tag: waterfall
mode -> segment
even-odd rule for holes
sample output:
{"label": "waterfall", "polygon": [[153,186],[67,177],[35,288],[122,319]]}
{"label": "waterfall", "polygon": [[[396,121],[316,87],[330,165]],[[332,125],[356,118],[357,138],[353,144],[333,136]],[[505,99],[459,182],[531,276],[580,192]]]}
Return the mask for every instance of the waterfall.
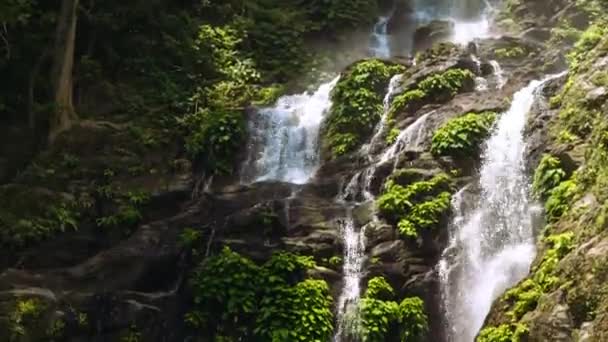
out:
{"label": "waterfall", "polygon": [[[358,306],[360,295],[360,286],[365,248],[365,229],[357,229],[352,214],[352,209],[361,204],[358,200],[362,199],[363,203],[370,202],[375,199],[371,189],[371,185],[378,167],[404,150],[420,147],[424,139],[427,119],[431,113],[426,113],[400,133],[397,141],[387,149],[378,155],[371,154],[369,147],[375,141],[374,137],[381,136],[384,125],[382,120],[376,127],[374,136],[369,144],[361,148],[360,153],[367,156],[370,165],[361,171],[355,173],[340,191],[336,201],[346,207],[347,214],[345,218],[338,220],[339,225],[344,245],[343,286],[337,306],[338,315],[336,332],[334,342],[348,341],[356,338],[359,321]],[[396,76],[391,79],[385,98],[383,118],[389,113],[391,100],[401,76]],[[374,214],[373,221],[377,219]]]}
{"label": "waterfall", "polygon": [[506,83],[507,82],[504,76],[503,70],[499,64],[496,60],[491,60],[490,63],[493,69],[495,80],[497,90],[498,89],[502,89]]}
{"label": "waterfall", "polygon": [[388,28],[388,23],[390,19],[390,15],[387,16],[381,16],[376,23],[373,28],[371,39],[372,39],[370,50],[373,56],[379,58],[391,58],[391,50],[389,41]]}
{"label": "waterfall", "polygon": [[547,80],[560,76],[556,74],[541,81],[535,80],[515,94],[510,109],[501,116],[491,137],[487,141],[480,171],[480,195],[472,210],[462,210],[462,194],[456,197],[454,205],[456,216],[451,226],[451,241],[438,264],[447,319],[449,323],[449,342],[471,342],[482,325],[494,299],[526,276],[535,254],[535,244],[533,230],[533,207],[529,195],[529,180],[526,174],[524,153],[525,145],[523,134],[527,115],[531,108],[535,99],[535,93]]}
{"label": "waterfall", "polygon": [[273,180],[302,184],[307,182],[317,169],[319,160],[318,147],[319,128],[325,113],[331,106],[330,95],[339,78],[335,78],[331,81],[323,84],[312,94],[306,93],[281,97],[274,106],[257,110],[254,118],[249,121],[249,131],[251,138],[248,148],[248,156],[241,173],[241,182],[246,183],[251,182]]}

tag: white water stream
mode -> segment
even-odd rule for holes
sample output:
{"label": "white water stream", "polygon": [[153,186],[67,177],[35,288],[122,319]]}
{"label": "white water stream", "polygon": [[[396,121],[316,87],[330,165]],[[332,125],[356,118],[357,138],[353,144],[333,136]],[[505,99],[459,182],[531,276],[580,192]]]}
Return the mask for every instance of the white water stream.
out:
{"label": "white water stream", "polygon": [[276,180],[298,184],[306,183],[316,170],[318,166],[318,145],[319,129],[325,113],[331,106],[330,94],[339,79],[335,78],[331,81],[323,84],[312,94],[306,93],[281,97],[274,106],[257,110],[255,118],[249,121],[249,131],[252,138],[248,147],[248,158],[243,167],[240,180],[244,183],[272,180]]}
{"label": "white water stream", "polygon": [[535,93],[547,80],[558,76],[552,76],[540,81],[533,81],[514,95],[510,109],[501,116],[492,135],[487,142],[480,172],[480,196],[470,210],[463,210],[463,192],[454,197],[453,206],[456,216],[451,226],[451,241],[438,266],[446,314],[449,323],[448,336],[450,342],[472,342],[490,309],[492,302],[507,289],[525,277],[535,254],[535,243],[533,225],[533,206],[529,194],[529,180],[526,173],[524,154],[526,148],[523,133],[528,114],[535,100]]}

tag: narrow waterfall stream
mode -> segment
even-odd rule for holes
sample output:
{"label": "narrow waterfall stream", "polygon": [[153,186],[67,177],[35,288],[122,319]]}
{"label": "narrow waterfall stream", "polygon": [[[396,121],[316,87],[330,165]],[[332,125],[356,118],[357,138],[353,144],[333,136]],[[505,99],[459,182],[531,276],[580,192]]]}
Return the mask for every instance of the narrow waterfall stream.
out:
{"label": "narrow waterfall stream", "polygon": [[533,81],[514,95],[510,109],[501,116],[492,135],[487,142],[480,172],[480,196],[472,207],[464,208],[465,188],[453,198],[453,208],[456,215],[451,225],[451,240],[438,266],[448,325],[448,340],[452,342],[472,342],[481,327],[494,299],[525,276],[535,255],[535,240],[533,226],[533,205],[529,195],[529,181],[525,168],[525,143],[523,133],[528,113],[534,103],[536,91],[555,75],[540,81]]}
{"label": "narrow waterfall stream", "polygon": [[275,180],[299,184],[306,183],[316,170],[319,162],[318,149],[318,143],[319,129],[325,113],[331,106],[330,93],[338,81],[337,77],[331,81],[323,84],[312,94],[306,93],[281,97],[274,106],[257,110],[255,119],[249,121],[249,130],[251,137],[248,148],[248,156],[241,173],[241,182],[246,183],[270,180]]}
{"label": "narrow waterfall stream", "polygon": [[388,23],[392,14],[392,13],[387,16],[381,16],[378,20],[373,29],[371,39],[372,39],[370,49],[372,56],[380,58],[391,58],[391,49],[389,40],[388,29]]}

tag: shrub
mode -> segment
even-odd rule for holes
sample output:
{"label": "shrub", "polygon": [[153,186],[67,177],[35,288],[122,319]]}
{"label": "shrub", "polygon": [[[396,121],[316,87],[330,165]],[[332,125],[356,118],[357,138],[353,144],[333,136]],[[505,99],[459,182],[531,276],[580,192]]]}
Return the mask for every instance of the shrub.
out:
{"label": "shrub", "polygon": [[574,197],[576,196],[578,187],[574,180],[569,180],[560,183],[560,184],[549,192],[549,196],[545,204],[545,210],[548,221],[555,221],[558,219],[569,209]]}
{"label": "shrub", "polygon": [[386,280],[384,277],[374,277],[368,281],[368,286],[365,295],[366,298],[370,298],[382,300],[391,300],[394,296],[394,291],[392,287]]}
{"label": "shrub", "polygon": [[398,319],[400,323],[400,342],[422,341],[428,330],[428,318],[424,309],[424,303],[422,299],[418,297],[411,297],[409,298],[405,298],[399,305],[399,310]]}
{"label": "shrub", "polygon": [[481,145],[488,136],[493,124],[496,119],[496,114],[492,112],[485,112],[483,113],[470,113],[460,117],[450,120],[439,128],[435,133],[432,139],[431,152],[436,156],[450,156],[454,157],[473,156],[479,155]]}
{"label": "shrub", "polygon": [[529,331],[528,327],[520,323],[514,324],[504,324],[497,327],[488,327],[483,329],[479,334],[476,340],[478,342],[520,342],[525,341]]}
{"label": "shrub", "polygon": [[461,92],[469,90],[474,87],[474,75],[471,71],[464,69],[450,69],[442,73],[439,73],[429,76],[418,83],[416,89],[411,89],[395,97],[390,110],[392,116],[402,111],[413,112],[417,110],[425,103],[437,102],[435,103],[445,102]]}
{"label": "shrub", "polygon": [[561,164],[560,160],[546,153],[542,158],[536,170],[535,171],[533,183],[533,190],[536,196],[543,199],[549,196],[550,192],[556,187],[565,179],[566,175],[565,171],[561,168]]}
{"label": "shrub", "polygon": [[186,138],[186,149],[188,153],[193,159],[202,161],[205,169],[217,173],[231,173],[233,168],[234,157],[242,145],[245,134],[245,125],[243,116],[240,112],[234,111],[217,111],[201,110],[193,114],[188,116],[184,122],[189,133]]}
{"label": "shrub", "polygon": [[331,156],[336,157],[354,151],[373,130],[380,118],[382,113],[383,95],[391,76],[404,70],[403,66],[390,64],[375,59],[363,61],[355,64],[343,75],[331,94],[332,104],[324,129],[325,143],[331,151]]}
{"label": "shrub", "polygon": [[195,272],[191,280],[194,291],[195,309],[186,315],[186,320],[193,326],[203,330],[202,333],[236,339],[272,341],[325,341],[331,337],[333,326],[332,301],[327,283],[322,280],[306,279],[306,270],[315,266],[312,258],[283,252],[274,254],[263,266],[257,265],[250,260],[224,247],[220,254],[206,259]]}
{"label": "shrub", "polygon": [[517,46],[513,47],[507,48],[501,48],[494,50],[494,54],[497,58],[502,59],[511,59],[523,57],[526,55],[526,51],[521,47]]}
{"label": "shrub", "polygon": [[438,225],[450,207],[451,194],[447,192],[443,192],[435,198],[415,205],[408,214],[399,220],[398,225],[398,229],[403,236],[410,237],[417,237],[420,231],[430,229]]}
{"label": "shrub", "polygon": [[386,341],[387,336],[392,325],[398,321],[399,307],[397,303],[392,301],[384,301],[372,298],[363,298],[360,302],[361,324],[361,336],[364,342],[382,342]]}

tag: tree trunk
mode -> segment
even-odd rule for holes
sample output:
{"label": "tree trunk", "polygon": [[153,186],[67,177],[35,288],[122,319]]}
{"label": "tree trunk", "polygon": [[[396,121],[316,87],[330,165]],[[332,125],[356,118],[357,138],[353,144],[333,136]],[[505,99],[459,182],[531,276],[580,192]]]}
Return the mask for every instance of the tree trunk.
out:
{"label": "tree trunk", "polygon": [[50,120],[49,141],[51,144],[60,133],[70,128],[77,119],[73,104],[73,97],[72,74],[73,70],[77,16],[78,0],[62,0],[60,14],[57,24],[54,49],[55,48],[52,72],[51,78],[54,86],[55,111]]}

